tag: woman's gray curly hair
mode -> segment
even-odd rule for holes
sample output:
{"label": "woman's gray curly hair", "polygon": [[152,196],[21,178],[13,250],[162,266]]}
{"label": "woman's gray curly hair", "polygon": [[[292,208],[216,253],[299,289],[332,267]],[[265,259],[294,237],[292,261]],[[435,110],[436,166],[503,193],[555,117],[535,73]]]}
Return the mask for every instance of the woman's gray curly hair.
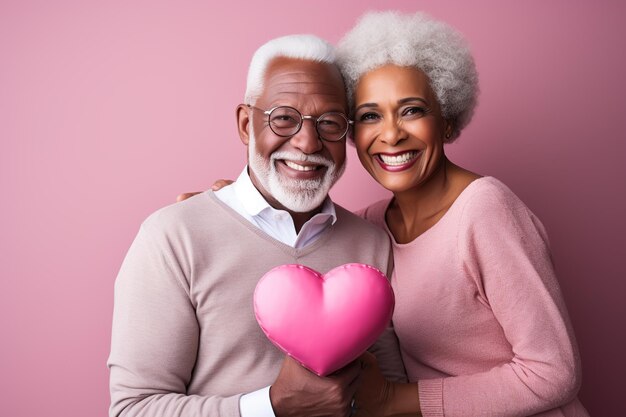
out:
{"label": "woman's gray curly hair", "polygon": [[361,76],[374,69],[388,64],[416,67],[425,73],[430,81],[430,86],[438,99],[444,118],[452,123],[453,132],[447,142],[453,142],[471,119],[477,102],[478,90],[478,77],[473,58],[466,42],[461,34],[453,28],[422,13],[408,15],[388,11],[386,12],[369,12],[362,16],[354,28],[346,34],[338,44],[337,51],[338,64],[345,80],[351,108],[354,104],[354,91]]}

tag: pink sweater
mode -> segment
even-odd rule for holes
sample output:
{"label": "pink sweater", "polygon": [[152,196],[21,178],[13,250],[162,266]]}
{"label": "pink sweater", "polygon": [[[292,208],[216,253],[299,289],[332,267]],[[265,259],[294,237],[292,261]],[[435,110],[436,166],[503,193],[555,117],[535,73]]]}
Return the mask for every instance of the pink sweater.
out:
{"label": "pink sweater", "polygon": [[396,244],[383,219],[389,201],[378,202],[364,211],[366,218],[384,228],[392,238],[395,266],[392,282],[396,295],[396,306],[393,318],[409,380],[418,383],[423,416],[498,416],[588,416],[587,412],[576,398],[581,379],[579,359],[573,332],[554,271],[545,230],[533,213],[501,182],[490,176],[475,181],[466,188],[439,222],[412,242],[405,244]]}

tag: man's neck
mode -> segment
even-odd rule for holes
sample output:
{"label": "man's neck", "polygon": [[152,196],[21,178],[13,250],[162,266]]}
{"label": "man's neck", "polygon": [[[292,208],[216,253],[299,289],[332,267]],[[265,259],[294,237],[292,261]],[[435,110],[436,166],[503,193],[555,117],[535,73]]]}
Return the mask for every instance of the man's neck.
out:
{"label": "man's neck", "polygon": [[[285,210],[289,213],[292,218],[296,230],[296,234],[298,234],[305,223],[317,214],[321,212],[322,209],[321,206],[311,212],[303,213],[298,213],[287,210],[283,208]],[[278,207],[273,207],[276,208]]]}

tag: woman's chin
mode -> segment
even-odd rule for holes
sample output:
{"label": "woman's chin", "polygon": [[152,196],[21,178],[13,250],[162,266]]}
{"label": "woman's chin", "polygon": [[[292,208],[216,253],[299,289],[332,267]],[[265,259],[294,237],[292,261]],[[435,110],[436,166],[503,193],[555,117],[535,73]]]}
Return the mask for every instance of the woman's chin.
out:
{"label": "woman's chin", "polygon": [[375,176],[374,179],[383,187],[389,191],[395,194],[404,192],[409,190],[415,187],[415,182],[407,180],[398,176],[394,178],[387,175],[383,176]]}

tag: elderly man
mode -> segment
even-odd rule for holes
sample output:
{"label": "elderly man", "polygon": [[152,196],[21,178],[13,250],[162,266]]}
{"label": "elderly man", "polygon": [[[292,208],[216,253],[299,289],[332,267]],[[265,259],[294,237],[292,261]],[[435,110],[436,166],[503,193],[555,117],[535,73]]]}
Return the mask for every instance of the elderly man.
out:
{"label": "elderly man", "polygon": [[[265,337],[255,320],[252,304],[253,291],[259,278],[270,269],[281,264],[299,263],[323,272],[348,262],[366,263],[388,272],[390,265],[390,246],[384,233],[329,200],[328,190],[341,175],[345,162],[345,136],[348,130],[347,106],[342,77],[333,62],[333,49],[317,37],[300,35],[275,39],[262,46],[253,57],[249,70],[245,102],[237,107],[238,133],[248,152],[248,164],[235,183],[216,192],[207,191],[178,204],[158,210],[144,222],[123,263],[116,281],[112,344],[110,358],[111,416],[348,416],[351,400],[357,387],[361,370],[358,360],[329,377],[319,378],[276,349]],[[391,330],[382,336],[374,353],[388,376],[401,376],[403,370]]]}

